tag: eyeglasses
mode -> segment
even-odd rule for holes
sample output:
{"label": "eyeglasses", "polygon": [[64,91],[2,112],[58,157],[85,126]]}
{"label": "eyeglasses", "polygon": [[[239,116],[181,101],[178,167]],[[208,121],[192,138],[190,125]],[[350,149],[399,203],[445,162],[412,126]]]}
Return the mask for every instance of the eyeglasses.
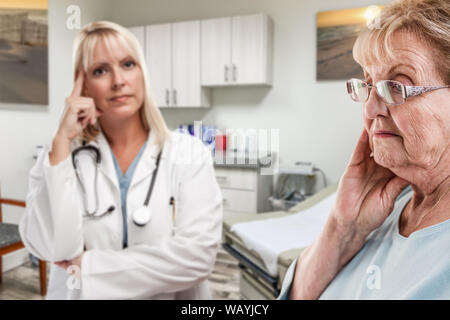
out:
{"label": "eyeglasses", "polygon": [[398,105],[404,103],[407,98],[416,96],[426,92],[444,88],[449,88],[450,85],[444,86],[408,86],[393,80],[383,80],[379,81],[374,85],[369,84],[362,80],[354,78],[347,80],[346,84],[348,93],[352,99],[357,102],[367,102],[371,88],[376,88],[376,92],[377,94],[383,102],[389,105]]}

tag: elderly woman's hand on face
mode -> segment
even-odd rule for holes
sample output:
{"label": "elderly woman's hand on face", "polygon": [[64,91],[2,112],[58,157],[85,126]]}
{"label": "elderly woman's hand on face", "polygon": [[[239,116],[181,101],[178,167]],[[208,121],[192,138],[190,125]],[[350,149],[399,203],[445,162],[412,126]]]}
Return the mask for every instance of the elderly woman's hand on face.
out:
{"label": "elderly woman's hand on face", "polygon": [[369,137],[365,128],[360,137],[349,164],[343,176],[340,181],[335,205],[329,216],[333,219],[338,230],[349,235],[355,234],[360,238],[364,238],[373,230],[379,227],[389,215],[393,211],[395,200],[400,193],[408,184],[408,182],[398,177],[389,170],[377,164],[371,154],[372,153],[369,142]]}
{"label": "elderly woman's hand on face", "polygon": [[377,164],[372,157],[367,131],[364,129],[360,137],[347,169],[340,181],[336,200],[323,231],[319,237],[303,252],[297,263],[295,275],[289,299],[317,299],[324,289],[337,273],[362,247],[368,234],[382,224],[392,211],[397,197],[408,182],[398,177],[389,170]]}

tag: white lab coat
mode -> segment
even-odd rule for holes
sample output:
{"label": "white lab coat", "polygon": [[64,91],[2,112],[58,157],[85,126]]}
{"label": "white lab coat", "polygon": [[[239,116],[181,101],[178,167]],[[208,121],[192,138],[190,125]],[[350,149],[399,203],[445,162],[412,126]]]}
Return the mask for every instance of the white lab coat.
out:
{"label": "white lab coat", "polygon": [[[183,134],[171,132],[164,146],[159,169],[150,202],[151,221],[143,227],[136,226],[131,219],[131,213],[144,204],[159,149],[152,132],[135,171],[127,194],[128,248],[122,249],[123,222],[119,188],[111,150],[102,132],[92,143],[100,149],[102,160],[98,172],[98,184],[99,212],[105,212],[112,204],[116,208],[112,213],[97,219],[85,216],[81,187],[76,178],[71,156],[54,167],[49,164],[49,146],[42,152],[30,173],[29,188],[26,201],[27,206],[19,227],[22,239],[27,249],[40,259],[53,262],[72,259],[80,255],[84,248],[81,271],[81,289],[74,276],[52,263],[47,299],[209,299],[210,295],[207,279],[213,268],[222,230],[222,199],[219,187],[215,179],[210,151],[199,139]],[[175,199],[176,214],[175,223],[172,219],[172,208],[168,201],[172,195]],[[72,150],[78,145],[72,143]]]}

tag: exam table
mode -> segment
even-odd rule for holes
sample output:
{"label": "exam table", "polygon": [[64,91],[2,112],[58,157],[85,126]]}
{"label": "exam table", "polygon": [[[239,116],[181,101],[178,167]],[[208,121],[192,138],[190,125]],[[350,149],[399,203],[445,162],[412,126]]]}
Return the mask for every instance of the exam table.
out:
{"label": "exam table", "polygon": [[[269,271],[266,264],[259,253],[252,249],[248,248],[242,239],[231,229],[238,224],[255,221],[261,221],[271,219],[276,219],[299,213],[303,211],[311,208],[332,195],[336,192],[338,184],[336,183],[322,190],[293,207],[287,211],[277,211],[259,214],[244,214],[236,216],[225,217],[223,225],[223,248],[239,261],[240,273],[240,288],[241,294],[244,299],[255,300],[275,299],[279,294],[283,280],[287,270],[292,262],[297,258],[306,247],[302,247],[294,248],[281,252],[276,259],[276,270]],[[265,241],[262,237],[259,241]]]}

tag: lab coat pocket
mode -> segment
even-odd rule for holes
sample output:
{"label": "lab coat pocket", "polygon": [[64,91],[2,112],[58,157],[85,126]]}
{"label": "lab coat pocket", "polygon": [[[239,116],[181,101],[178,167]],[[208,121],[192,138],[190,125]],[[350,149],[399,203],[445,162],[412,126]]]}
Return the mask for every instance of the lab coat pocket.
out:
{"label": "lab coat pocket", "polygon": [[169,221],[170,231],[170,236],[175,236],[176,222],[175,203],[174,203],[172,199],[171,198],[168,208],[167,212],[168,212],[167,216]]}
{"label": "lab coat pocket", "polygon": [[175,234],[176,223],[175,216],[175,208],[172,201],[170,201],[169,204],[167,204],[164,211],[167,222],[167,228],[168,232],[167,233],[167,237],[173,237]]}

